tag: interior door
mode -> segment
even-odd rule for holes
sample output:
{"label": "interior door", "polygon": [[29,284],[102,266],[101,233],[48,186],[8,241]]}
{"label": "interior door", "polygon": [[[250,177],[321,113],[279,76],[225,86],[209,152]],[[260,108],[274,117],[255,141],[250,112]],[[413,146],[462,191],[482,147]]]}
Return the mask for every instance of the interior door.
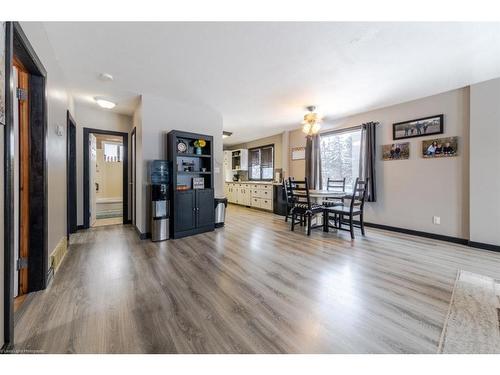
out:
{"label": "interior door", "polygon": [[30,135],[29,112],[29,75],[21,65],[17,65],[18,81],[18,89],[16,90],[18,102],[19,150],[19,248],[19,253],[18,258],[20,267],[18,275],[19,284],[18,291],[18,295],[22,295],[28,293],[28,261],[30,242],[30,183]]}
{"label": "interior door", "polygon": [[67,126],[67,137],[68,147],[67,151],[68,153],[67,158],[68,168],[67,166],[68,190],[67,202],[68,218],[67,229],[68,235],[77,231],[77,209],[76,176],[76,125],[69,119]]}
{"label": "interior door", "polygon": [[133,131],[131,137],[131,176],[130,180],[131,192],[131,200],[132,206],[131,213],[132,225],[136,227],[136,188],[135,184],[136,178],[135,179],[136,173],[136,133],[137,132]]}
{"label": "interior door", "polygon": [[215,215],[214,208],[214,193],[213,189],[200,189],[196,191],[196,198],[197,216],[197,220],[196,227],[214,226]]}
{"label": "interior door", "polygon": [[[19,269],[18,271],[15,261],[20,258],[19,239],[19,229],[20,224],[19,219],[19,209],[18,211],[20,194],[19,183],[19,162],[20,158],[19,129],[19,101],[16,94],[14,99],[13,108],[13,124],[16,124],[13,128],[14,138],[14,160],[15,164],[14,169],[14,188],[13,192],[14,198],[14,268],[14,297],[19,296]],[[14,83],[18,88],[18,72],[17,67],[13,66],[13,77]]]}
{"label": "interior door", "polygon": [[96,138],[93,134],[89,134],[89,186],[89,221],[89,225],[92,226],[95,224],[96,218],[96,174],[97,152],[97,147]]}

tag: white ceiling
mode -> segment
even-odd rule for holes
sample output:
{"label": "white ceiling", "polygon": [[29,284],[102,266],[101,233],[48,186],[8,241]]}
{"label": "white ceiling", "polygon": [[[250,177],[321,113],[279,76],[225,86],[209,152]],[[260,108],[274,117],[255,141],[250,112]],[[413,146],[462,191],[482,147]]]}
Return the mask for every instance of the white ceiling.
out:
{"label": "white ceiling", "polygon": [[[232,144],[278,133],[284,130],[298,127],[306,105],[315,104],[328,121],[340,117],[439,93],[500,76],[500,23],[202,23],[130,23],[126,22],[86,23],[62,23],[46,22],[45,28],[76,100],[91,102],[94,96],[105,96],[119,103],[115,110],[121,113],[132,114],[138,94],[148,93],[210,107],[221,113],[224,121],[224,130],[234,132],[225,142]],[[102,82],[97,78],[100,72],[108,72],[116,78],[113,82]]]}

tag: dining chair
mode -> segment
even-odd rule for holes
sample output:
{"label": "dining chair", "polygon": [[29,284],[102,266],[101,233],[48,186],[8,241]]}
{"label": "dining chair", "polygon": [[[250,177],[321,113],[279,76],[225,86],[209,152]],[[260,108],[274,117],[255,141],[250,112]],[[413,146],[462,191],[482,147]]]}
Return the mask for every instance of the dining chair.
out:
{"label": "dining chair", "polygon": [[324,206],[313,202],[311,200],[309,191],[307,178],[302,181],[297,181],[289,179],[289,183],[291,195],[294,204],[291,212],[292,216],[291,227],[291,231],[294,231],[297,216],[302,216],[307,226],[307,235],[310,236],[311,229],[319,227],[324,227],[324,224],[312,227],[312,218],[319,214],[324,214]]}
{"label": "dining chair", "polygon": [[[327,220],[330,214],[334,214],[338,219],[338,225],[335,226],[336,229],[350,231],[351,237],[353,239],[355,238],[354,233],[354,227],[360,228],[363,236],[365,235],[364,224],[364,204],[366,196],[366,191],[369,179],[363,180],[357,178],[355,182],[349,207],[341,206],[326,207],[324,208],[326,219]],[[354,217],[359,216],[359,226],[354,224]],[[349,223],[349,229],[342,228],[343,223]],[[324,227],[328,230],[328,224]]]}
{"label": "dining chair", "polygon": [[[345,191],[345,176],[343,179],[337,180],[329,178],[328,177],[327,184],[327,190],[330,191],[342,193],[346,192]],[[331,198],[327,197],[321,204],[327,207],[339,206],[344,205],[344,198]]]}
{"label": "dining chair", "polygon": [[[292,194],[290,179],[284,179],[283,182],[283,191],[285,195],[286,207],[285,223],[286,222],[288,222],[288,218],[292,218],[291,212],[293,207],[294,207],[294,203],[293,192]],[[303,217],[301,214],[298,219],[300,221],[298,221],[301,226],[303,225]],[[293,181],[292,179],[292,183],[293,185]]]}

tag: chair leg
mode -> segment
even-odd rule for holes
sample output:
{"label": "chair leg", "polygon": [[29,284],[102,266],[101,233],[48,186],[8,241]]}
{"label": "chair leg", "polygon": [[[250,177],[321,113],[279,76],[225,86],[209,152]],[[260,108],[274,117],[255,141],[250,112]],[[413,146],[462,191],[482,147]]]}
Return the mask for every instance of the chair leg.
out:
{"label": "chair leg", "polygon": [[291,218],[291,231],[294,231],[294,229],[296,218],[296,214],[294,213],[292,213]]}
{"label": "chair leg", "polygon": [[287,211],[285,217],[285,222],[288,222],[289,213],[287,209]]}
{"label": "chair leg", "polygon": [[307,235],[309,236],[311,232],[311,225],[312,217],[310,215],[306,215],[308,216],[305,216],[307,224]]}
{"label": "chair leg", "polygon": [[354,234],[353,218],[352,214],[349,218],[349,223],[350,229],[351,239],[355,239]]}
{"label": "chair leg", "polygon": [[362,213],[360,216],[360,222],[361,232],[363,236],[365,235],[364,222],[364,218]]}

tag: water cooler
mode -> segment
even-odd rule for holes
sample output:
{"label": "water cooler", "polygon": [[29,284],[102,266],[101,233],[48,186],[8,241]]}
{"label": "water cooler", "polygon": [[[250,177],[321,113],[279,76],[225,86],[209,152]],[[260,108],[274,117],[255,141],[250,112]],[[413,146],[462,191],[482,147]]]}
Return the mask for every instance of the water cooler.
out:
{"label": "water cooler", "polygon": [[151,184],[151,238],[153,242],[167,240],[169,237],[169,220],[170,214],[169,193],[170,173],[169,162],[162,160],[155,160],[151,162],[150,176]]}

